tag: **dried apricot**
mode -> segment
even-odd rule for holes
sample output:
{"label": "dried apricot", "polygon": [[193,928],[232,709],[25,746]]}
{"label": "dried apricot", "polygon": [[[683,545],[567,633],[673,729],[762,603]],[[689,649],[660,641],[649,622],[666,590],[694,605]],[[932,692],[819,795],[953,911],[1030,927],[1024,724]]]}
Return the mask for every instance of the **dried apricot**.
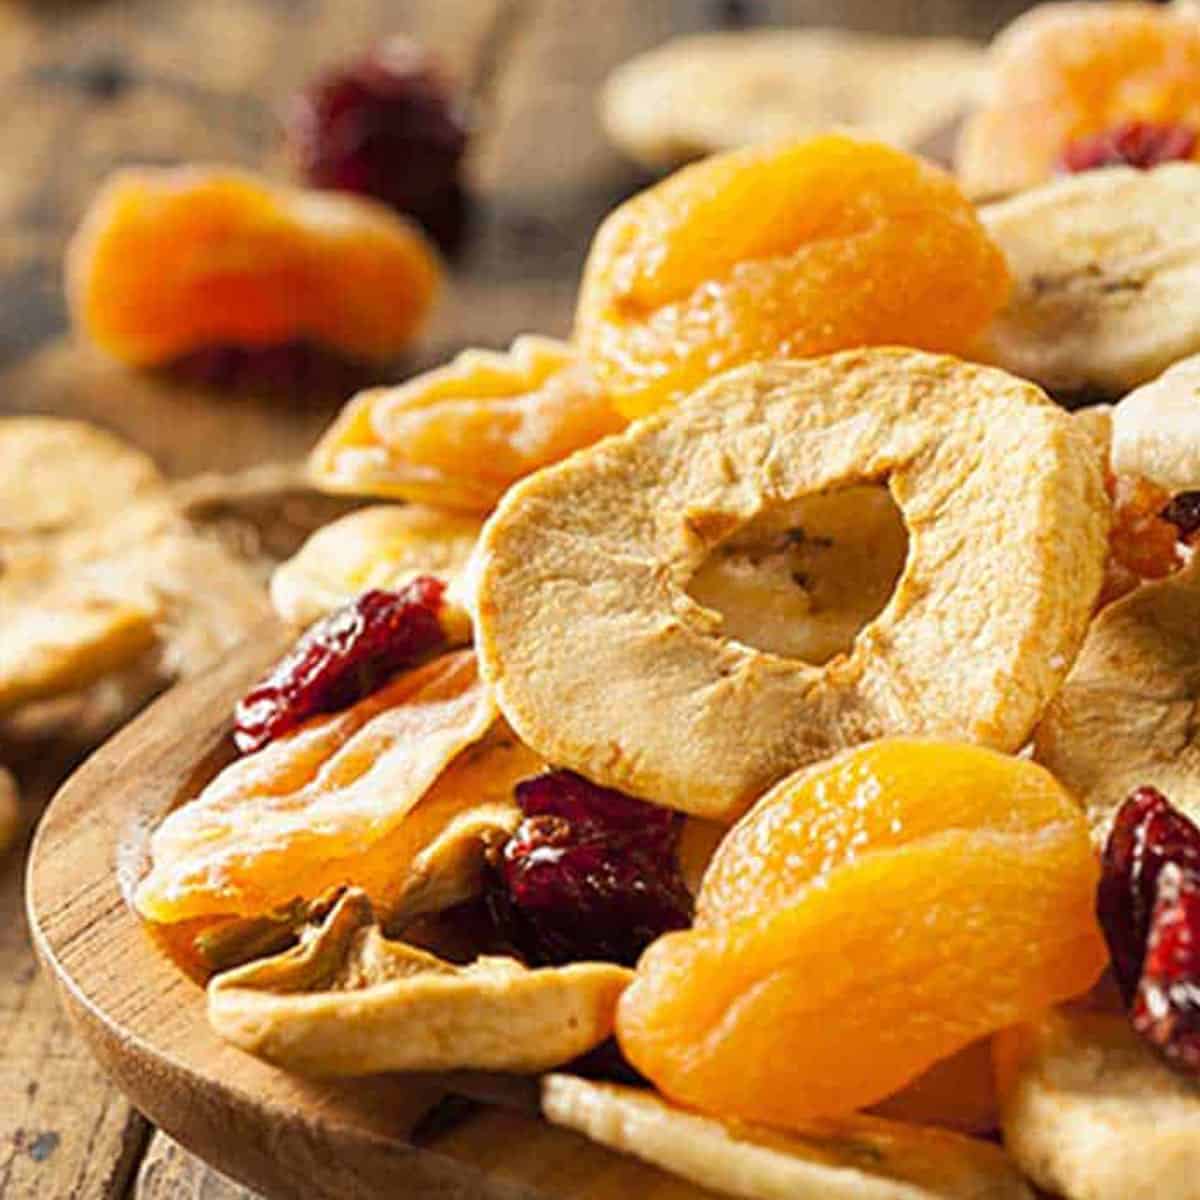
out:
{"label": "dried apricot", "polygon": [[115,174],[97,195],[67,254],[67,294],[75,323],[103,349],[125,362],[141,366],[161,365],[200,348],[217,345],[261,347],[306,340],[326,345],[353,359],[388,360],[410,341],[430,307],[441,278],[436,255],[415,226],[377,202],[349,195],[284,188],[234,168],[132,168]]}
{"label": "dried apricot", "polygon": [[517,337],[508,353],[469,349],[446,366],[418,376],[397,388],[368,390],[352,400],[312,453],[311,470],[316,483],[324,490],[392,497],[474,512],[488,512],[514,481],[622,428],[624,423],[565,344],[542,336]]}
{"label": "dried apricot", "polygon": [[1065,790],[1037,765],[964,744],[893,738],[861,747],[786,780],[765,796],[720,846],[702,886],[695,929],[663,937],[646,952],[619,1009],[617,1034],[631,1063],[673,1099],[706,1111],[788,1127],[876,1103],[967,1044],[1091,986],[1108,960],[1092,908],[1098,873],[1083,816]]}
{"label": "dried apricot", "polygon": [[[1198,13],[1183,6],[1145,3],[1073,3],[1041,4],[1009,26],[992,45],[989,103],[970,118],[963,129],[955,164],[965,190],[976,196],[1002,195],[1042,183],[1060,170],[1102,164],[1105,159],[1146,167],[1167,159],[1200,155],[1200,32]],[[1143,131],[1131,138],[1130,129]]]}
{"label": "dried apricot", "polygon": [[1009,287],[1005,264],[952,179],[935,167],[890,147],[838,134],[728,153],[693,165],[628,201],[607,218],[593,242],[580,294],[575,332],[582,352],[622,413],[636,417],[657,409],[723,369],[757,358],[810,356],[865,345],[894,344],[963,353],[1004,301]]}

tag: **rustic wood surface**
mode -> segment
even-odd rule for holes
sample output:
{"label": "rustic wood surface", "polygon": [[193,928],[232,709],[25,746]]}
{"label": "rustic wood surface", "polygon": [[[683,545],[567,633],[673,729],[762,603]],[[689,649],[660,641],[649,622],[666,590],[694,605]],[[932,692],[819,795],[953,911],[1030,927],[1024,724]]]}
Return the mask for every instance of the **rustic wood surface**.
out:
{"label": "rustic wood surface", "polygon": [[[119,431],[151,452],[172,476],[294,457],[305,451],[335,405],[218,397],[130,374],[69,339],[60,284],[62,248],[98,181],[117,163],[223,159],[281,172],[276,113],[295,88],[323,66],[344,59],[387,32],[408,31],[437,49],[472,100],[477,120],[469,173],[474,206],[468,240],[454,264],[452,289],[407,370],[439,361],[466,344],[502,345],[523,329],[562,334],[568,327],[578,269],[596,220],[644,180],[606,146],[593,118],[594,88],[615,62],[674,33],[732,23],[839,23],[865,29],[986,36],[1027,5],[1019,0],[433,0],[8,0],[0,6],[0,85],[5,105],[5,146],[0,158],[0,412],[47,412],[82,417]],[[247,1200],[249,1193],[226,1182],[153,1130],[106,1079],[74,1035],[35,968],[22,911],[21,845],[7,855],[0,872],[0,1097],[0,1200],[139,1197]],[[47,796],[89,749],[83,742],[5,741],[0,730],[0,759],[17,769],[31,825]],[[562,1170],[550,1154],[545,1171]]]}

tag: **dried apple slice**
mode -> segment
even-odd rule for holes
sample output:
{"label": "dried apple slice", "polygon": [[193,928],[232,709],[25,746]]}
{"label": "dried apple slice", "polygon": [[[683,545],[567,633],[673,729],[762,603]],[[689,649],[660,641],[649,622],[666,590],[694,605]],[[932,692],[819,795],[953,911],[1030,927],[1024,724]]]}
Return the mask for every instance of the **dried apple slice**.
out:
{"label": "dried apple slice", "polygon": [[[719,816],[738,810],[791,770],[873,737],[904,733],[962,739],[1011,751],[1021,746],[1074,659],[1101,582],[1108,517],[1098,458],[1089,440],[1037,388],[997,371],[919,352],[889,349],[848,352],[823,359],[750,366],[721,376],[682,404],[517,485],[486,524],[473,567],[477,642],[483,670],[517,736],[549,760],[607,786],[700,816]],[[726,635],[719,614],[697,605],[687,588],[707,559],[763,514],[817,493],[886,480],[909,531],[908,559],[892,597],[850,649],[820,667],[754,649]]]}
{"label": "dried apple slice", "polygon": [[1115,472],[1144,478],[1161,488],[1173,492],[1200,489],[1200,355],[1194,355],[1175,364],[1156,379],[1125,396],[1112,411],[1112,465]]}
{"label": "dried apple slice", "polygon": [[263,916],[299,897],[313,898],[331,887],[358,882],[355,874],[375,847],[396,830],[459,752],[482,738],[496,720],[495,701],[479,677],[473,652],[462,650],[402,674],[346,711],[309,721],[293,733],[230,765],[196,798],[169,815],[151,838],[152,869],[136,891],[136,907],[147,920],[164,923],[209,916]]}
{"label": "dried apple slice", "polygon": [[611,964],[579,963],[565,967],[531,970],[508,958],[482,958],[460,968],[419,949],[383,938],[365,894],[354,889],[343,896],[321,926],[309,932],[298,947],[282,955],[217,976],[208,988],[208,1018],[219,1034],[245,1050],[290,1071],[313,1076],[355,1076],[389,1071],[492,1070],[534,1074],[566,1062],[602,1043],[611,1033],[616,1002],[633,973]]}
{"label": "dried apple slice", "polygon": [[550,1122],[571,1128],[610,1148],[633,1155],[709,1189],[754,1200],[1031,1200],[1033,1195],[1015,1167],[997,1147],[954,1133],[862,1116],[812,1123],[808,1128],[786,1134],[758,1126],[706,1117],[675,1106],[652,1092],[558,1074],[543,1082],[542,1108]]}

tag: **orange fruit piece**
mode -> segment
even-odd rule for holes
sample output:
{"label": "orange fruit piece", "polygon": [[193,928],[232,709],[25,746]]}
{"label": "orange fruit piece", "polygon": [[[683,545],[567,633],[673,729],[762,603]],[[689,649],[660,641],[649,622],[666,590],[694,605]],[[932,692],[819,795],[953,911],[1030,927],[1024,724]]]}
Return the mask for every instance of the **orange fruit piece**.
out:
{"label": "orange fruit piece", "polygon": [[645,953],[619,1009],[618,1036],[627,1058],[669,1097],[700,1110],[787,1127],[876,1104],[968,1044],[1090,987],[1108,960],[1092,909],[1098,873],[1083,815],[1055,779],[1037,765],[973,746],[914,739],[890,739],[861,746],[784,781],[764,797],[721,844],[701,886],[696,928],[662,938]]}
{"label": "orange fruit piece", "polygon": [[[1194,7],[1145,3],[1061,3],[1038,5],[1003,31],[991,48],[989,102],[964,124],[956,160],[959,178],[970,195],[983,197],[1001,195],[1031,187],[1052,177],[1068,145],[1135,121],[1200,134],[1200,20]],[[1200,157],[1200,136],[1196,138],[1192,158]]]}
{"label": "orange fruit piece", "polygon": [[414,225],[376,202],[346,194],[300,190],[274,185],[248,172],[223,167],[131,168],[117,172],[99,192],[67,251],[67,295],[75,324],[103,349],[120,360],[136,366],[160,365],[196,349],[219,345],[262,347],[300,340],[319,343],[352,358],[387,361],[409,343],[431,306],[442,275],[435,252]]}
{"label": "orange fruit piece", "polygon": [[805,140],[726,153],[685,168],[625,203],[605,220],[592,245],[580,293],[575,332],[583,355],[622,413],[633,418],[653,411],[725,369],[754,359],[811,356],[859,346],[895,344],[962,354],[1003,303],[1009,287],[1005,263],[953,180],[942,171],[901,151],[838,133]]}

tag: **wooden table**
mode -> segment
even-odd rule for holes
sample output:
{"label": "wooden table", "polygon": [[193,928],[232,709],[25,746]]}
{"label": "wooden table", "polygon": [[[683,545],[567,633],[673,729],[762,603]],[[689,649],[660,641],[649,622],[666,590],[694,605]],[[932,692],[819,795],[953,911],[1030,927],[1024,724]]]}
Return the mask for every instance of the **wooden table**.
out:
{"label": "wooden table", "polygon": [[[8,0],[0,8],[0,82],[5,134],[0,167],[0,411],[70,414],[109,426],[150,450],[173,476],[300,456],[329,418],[332,408],[199,395],[129,374],[68,340],[60,280],[63,245],[98,182],[112,167],[124,162],[232,161],[280,171],[276,113],[289,94],[321,67],[353,55],[381,34],[405,30],[435,47],[465,88],[478,116],[469,172],[475,207],[469,239],[454,265],[452,289],[409,368],[441,361],[466,344],[503,346],[519,331],[563,334],[569,327],[578,272],[591,232],[604,213],[644,181],[606,145],[594,119],[594,89],[614,63],[675,33],[732,23],[830,23],[893,31],[987,35],[1027,5],[1020,0],[393,0]],[[248,1200],[248,1195],[154,1132],[101,1075],[75,1040],[36,970],[23,924],[20,849],[3,861],[0,882],[0,1199]],[[21,777],[31,819],[86,746],[31,744],[0,747]]]}

